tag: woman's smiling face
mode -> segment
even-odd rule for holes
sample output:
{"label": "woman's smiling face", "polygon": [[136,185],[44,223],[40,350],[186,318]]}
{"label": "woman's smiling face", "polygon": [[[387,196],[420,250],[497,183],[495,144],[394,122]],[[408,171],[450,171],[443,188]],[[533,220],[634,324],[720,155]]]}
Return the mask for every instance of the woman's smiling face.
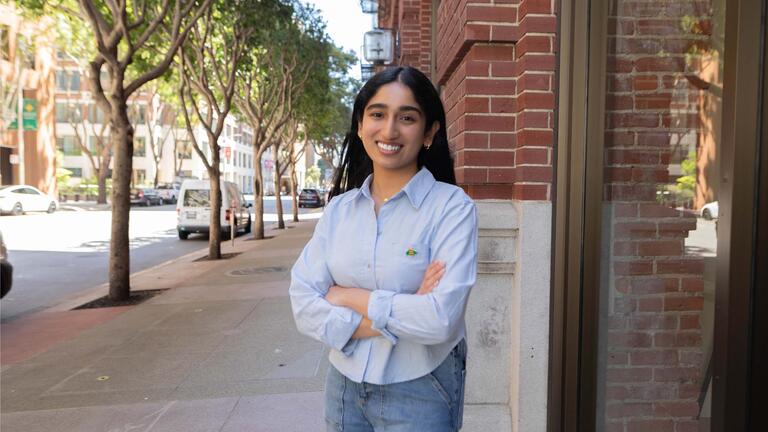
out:
{"label": "woman's smiling face", "polygon": [[423,111],[415,99],[411,90],[405,84],[395,81],[380,87],[364,109],[361,120],[358,125],[358,134],[363,143],[366,152],[373,162],[374,170],[390,170],[394,171],[407,170],[417,171],[417,159],[419,152],[423,146],[430,145],[439,125],[437,121],[425,134],[425,119]]}

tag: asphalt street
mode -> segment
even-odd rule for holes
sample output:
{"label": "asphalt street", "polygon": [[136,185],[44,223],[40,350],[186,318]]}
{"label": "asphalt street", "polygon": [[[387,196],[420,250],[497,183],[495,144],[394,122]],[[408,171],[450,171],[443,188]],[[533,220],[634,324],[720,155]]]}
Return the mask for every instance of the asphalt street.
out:
{"label": "asphalt street", "polygon": [[[0,216],[0,227],[9,251],[9,259],[14,267],[14,278],[13,289],[0,303],[0,319],[5,322],[51,306],[81,291],[108,282],[108,259],[111,211],[86,211],[79,209],[76,211],[58,211],[52,214],[31,213],[21,216]],[[179,240],[176,231],[176,213],[174,205],[132,208],[130,217],[131,269],[132,273],[144,270],[195,251],[200,251],[201,256],[205,255],[207,248],[207,235],[191,235],[187,241]],[[274,197],[268,197],[265,201],[265,222],[268,224],[277,220]],[[283,199],[286,218],[290,218],[290,199]],[[300,209],[300,213],[319,213],[322,209]]]}

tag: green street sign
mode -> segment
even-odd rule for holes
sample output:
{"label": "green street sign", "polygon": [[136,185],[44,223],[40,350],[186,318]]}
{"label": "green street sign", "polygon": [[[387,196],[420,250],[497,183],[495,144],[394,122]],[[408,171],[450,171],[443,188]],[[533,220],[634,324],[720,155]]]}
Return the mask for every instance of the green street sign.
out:
{"label": "green street sign", "polygon": [[[38,101],[35,99],[29,99],[25,98],[23,101],[23,112],[22,116],[23,120],[23,130],[28,131],[36,131],[38,127],[37,116],[37,105]],[[8,129],[16,130],[18,128],[17,123],[18,118],[14,118],[9,125]]]}

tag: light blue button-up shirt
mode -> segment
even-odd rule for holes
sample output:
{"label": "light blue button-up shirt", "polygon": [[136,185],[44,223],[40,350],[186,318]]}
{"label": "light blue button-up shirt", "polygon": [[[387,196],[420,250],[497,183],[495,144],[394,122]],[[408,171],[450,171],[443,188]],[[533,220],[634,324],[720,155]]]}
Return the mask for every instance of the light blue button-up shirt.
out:
{"label": "light blue button-up shirt", "polygon": [[[383,204],[377,217],[370,191],[371,175],[362,186],[335,197],[328,205],[310,240],[292,269],[290,295],[295,321],[300,332],[331,347],[330,361],[340,372],[353,381],[383,384],[402,382],[423,376],[435,369],[465,335],[464,316],[469,293],[476,280],[477,254],[477,219],[475,205],[460,187],[436,181],[428,169],[422,168],[403,189]],[[362,339],[350,339],[363,317],[351,309],[330,304],[324,297],[332,285],[363,288],[371,291],[367,315],[382,336]],[[436,260],[446,263],[445,272],[436,289],[425,295],[416,294],[428,265]]]}

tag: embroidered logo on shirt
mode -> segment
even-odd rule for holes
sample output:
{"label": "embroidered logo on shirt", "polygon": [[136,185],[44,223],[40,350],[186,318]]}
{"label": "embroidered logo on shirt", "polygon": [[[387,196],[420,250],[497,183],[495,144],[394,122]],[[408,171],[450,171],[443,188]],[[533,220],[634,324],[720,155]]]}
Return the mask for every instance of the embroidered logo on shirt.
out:
{"label": "embroidered logo on shirt", "polygon": [[407,255],[405,256],[413,256],[417,255],[417,251],[413,248],[412,247],[408,249],[405,254]]}

